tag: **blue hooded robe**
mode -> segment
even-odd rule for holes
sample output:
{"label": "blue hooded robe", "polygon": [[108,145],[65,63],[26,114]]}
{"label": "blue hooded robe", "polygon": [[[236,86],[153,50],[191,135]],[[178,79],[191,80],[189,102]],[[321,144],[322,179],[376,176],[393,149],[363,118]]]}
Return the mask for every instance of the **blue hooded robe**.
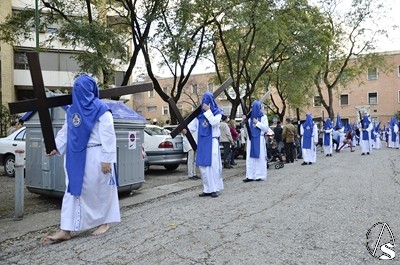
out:
{"label": "blue hooded robe", "polygon": [[[196,154],[196,164],[199,166],[212,166],[212,127],[207,119],[204,115],[204,111],[202,107],[201,113],[197,116],[198,122],[198,142]],[[215,117],[217,114],[223,114],[223,111],[220,109],[215,101],[211,92],[206,92],[202,98],[201,107],[204,103],[206,104],[210,104],[210,109]]]}
{"label": "blue hooded robe", "polygon": [[72,103],[67,112],[68,137],[66,151],[66,167],[68,178],[68,183],[67,192],[75,196],[80,196],[82,188],[84,174],[85,168],[87,144],[89,140],[93,127],[100,117],[107,111],[109,111],[109,107],[99,99],[99,91],[95,80],[91,77],[85,74],[84,74],[76,78],[73,86],[72,95]]}
{"label": "blue hooded robe", "polygon": [[[325,133],[324,131],[324,146],[330,146],[330,141],[331,133]],[[332,123],[330,118],[327,118],[327,119],[323,127],[324,130],[329,130],[333,128]]]}
{"label": "blue hooded robe", "polygon": [[314,125],[311,114],[307,114],[306,117],[306,121],[302,124],[303,128],[303,144],[302,148],[307,149],[311,149],[312,145],[312,138]]}
{"label": "blue hooded robe", "polygon": [[260,154],[260,141],[261,129],[254,125],[253,120],[254,119],[258,119],[256,120],[261,121],[261,119],[264,115],[262,111],[262,106],[260,101],[257,100],[253,102],[252,107],[252,111],[250,120],[248,121],[250,126],[251,134],[250,156],[250,157],[255,158],[259,158]]}

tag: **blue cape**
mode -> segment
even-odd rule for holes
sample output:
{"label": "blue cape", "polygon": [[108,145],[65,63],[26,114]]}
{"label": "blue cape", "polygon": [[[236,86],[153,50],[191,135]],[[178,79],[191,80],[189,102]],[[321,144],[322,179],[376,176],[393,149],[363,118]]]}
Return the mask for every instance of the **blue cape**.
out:
{"label": "blue cape", "polygon": [[210,104],[210,109],[215,117],[217,114],[223,114],[223,112],[218,106],[215,101],[211,92],[207,92],[202,96],[201,108],[202,108],[201,113],[197,116],[198,122],[198,142],[196,154],[196,164],[199,166],[212,166],[212,127],[207,119],[204,115],[203,104]]}
{"label": "blue cape", "polygon": [[81,195],[86,159],[86,148],[93,128],[99,117],[109,110],[108,106],[98,98],[99,94],[98,88],[95,80],[89,76],[84,74],[75,79],[72,94],[72,104],[67,112],[68,138],[66,152],[66,168],[69,181],[67,191],[76,197]]}
{"label": "blue cape", "polygon": [[[330,141],[331,133],[324,133],[324,146],[328,146],[330,145]],[[324,130],[328,130],[333,128],[332,123],[330,118],[327,118],[327,119],[325,123],[323,128]]]}
{"label": "blue cape", "polygon": [[[370,123],[370,122],[367,115],[364,115],[362,122],[362,129],[363,129],[367,129],[369,127]],[[369,133],[368,135],[368,131],[364,131],[364,130],[362,132],[362,139],[365,140],[369,140],[370,138]]]}
{"label": "blue cape", "polygon": [[304,132],[303,133],[303,144],[302,148],[307,149],[311,149],[312,143],[312,137],[314,125],[311,114],[307,114],[306,117],[306,121],[302,124]]}
{"label": "blue cape", "polygon": [[260,154],[260,140],[261,130],[253,124],[253,119],[258,119],[256,120],[261,121],[261,119],[264,115],[262,111],[262,106],[260,101],[257,100],[253,102],[252,107],[251,117],[249,121],[248,121],[250,126],[251,134],[250,156],[250,157],[255,158],[259,158]]}

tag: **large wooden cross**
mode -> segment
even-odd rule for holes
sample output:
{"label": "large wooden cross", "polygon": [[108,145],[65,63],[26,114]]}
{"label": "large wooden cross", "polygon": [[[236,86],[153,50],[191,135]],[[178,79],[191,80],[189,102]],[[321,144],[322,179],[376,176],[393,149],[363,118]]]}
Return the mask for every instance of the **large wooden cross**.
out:
{"label": "large wooden cross", "polygon": [[[17,102],[9,103],[10,114],[14,114],[32,111],[38,111],[42,132],[47,153],[50,153],[51,151],[56,149],[56,147],[52,125],[49,109],[50,108],[68,105],[72,103],[72,95],[65,95],[46,98],[46,95],[43,81],[38,52],[27,52],[27,56],[32,80],[35,99],[25,100]],[[99,98],[106,98],[117,97],[122,95],[139,93],[152,90],[153,88],[152,83],[145,83],[122,87],[117,87],[105,90],[99,90]]]}
{"label": "large wooden cross", "polygon": [[[171,135],[174,139],[183,129],[187,128],[188,124],[201,113],[202,106],[198,106],[186,119],[184,119],[178,109],[174,100],[170,97],[168,101],[180,124],[171,132]],[[230,76],[218,89],[213,92],[213,97],[215,98],[223,91],[229,87],[233,80]],[[187,135],[186,133],[187,138],[193,149],[195,152],[197,149],[197,145],[190,132],[190,130],[187,130]]]}

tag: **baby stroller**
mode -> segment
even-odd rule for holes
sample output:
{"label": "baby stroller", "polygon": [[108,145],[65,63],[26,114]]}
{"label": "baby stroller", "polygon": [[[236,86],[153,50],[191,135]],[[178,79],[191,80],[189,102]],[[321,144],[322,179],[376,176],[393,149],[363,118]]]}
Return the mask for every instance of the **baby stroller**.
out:
{"label": "baby stroller", "polygon": [[269,168],[271,164],[271,166],[275,167],[275,169],[280,169],[284,167],[284,163],[281,155],[276,145],[275,141],[272,141],[267,147],[267,168]]}

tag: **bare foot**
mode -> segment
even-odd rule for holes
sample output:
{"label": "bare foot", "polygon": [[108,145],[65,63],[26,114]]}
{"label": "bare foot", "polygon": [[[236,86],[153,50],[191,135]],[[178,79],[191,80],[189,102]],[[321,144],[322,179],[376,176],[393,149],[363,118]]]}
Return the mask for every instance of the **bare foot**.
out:
{"label": "bare foot", "polygon": [[109,230],[109,228],[110,228],[108,224],[102,224],[104,225],[100,225],[92,234],[94,236],[95,236],[103,234]]}
{"label": "bare foot", "polygon": [[44,237],[41,241],[42,243],[46,244],[51,243],[55,243],[65,241],[71,239],[71,235],[69,231],[61,230],[60,231],[52,235]]}

